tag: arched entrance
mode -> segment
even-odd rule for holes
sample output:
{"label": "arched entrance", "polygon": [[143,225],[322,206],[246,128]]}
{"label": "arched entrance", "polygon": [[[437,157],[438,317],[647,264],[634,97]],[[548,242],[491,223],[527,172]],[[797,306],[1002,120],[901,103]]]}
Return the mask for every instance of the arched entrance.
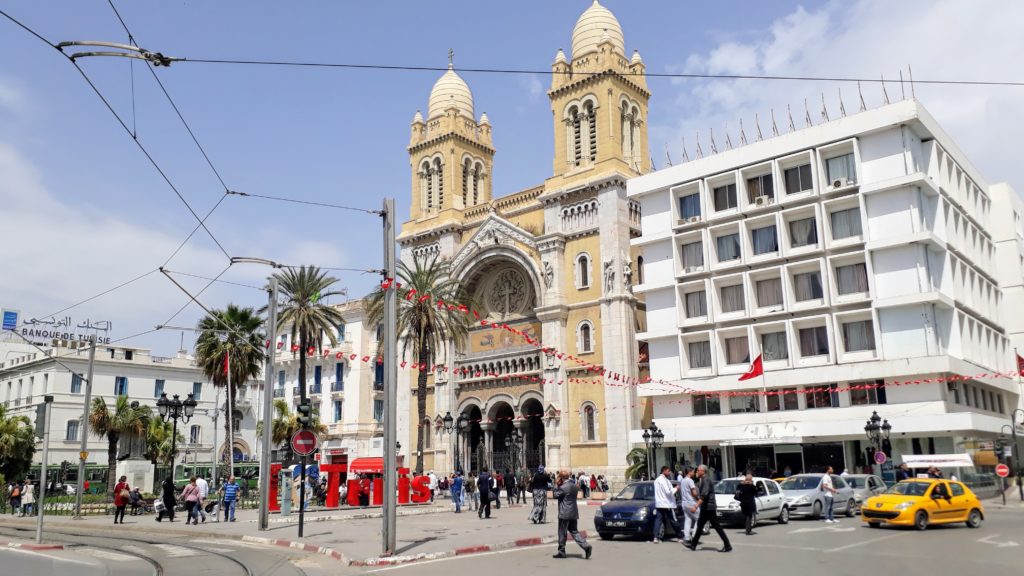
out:
{"label": "arched entrance", "polygon": [[512,407],[506,402],[498,402],[490,412],[494,427],[493,429],[492,460],[494,470],[502,473],[513,470],[518,470],[520,466],[516,463],[517,458],[511,445],[505,440],[511,440],[515,427],[515,413]]}
{"label": "arched entrance", "polygon": [[478,406],[473,405],[464,410],[464,413],[469,420],[469,425],[466,431],[463,439],[464,445],[468,448],[465,454],[460,454],[460,459],[464,468],[471,471],[480,472],[481,463],[484,461],[484,434],[481,426],[482,420],[482,412]]}
{"label": "arched entrance", "polygon": [[544,413],[543,407],[540,401],[534,398],[530,398],[523,403],[522,410],[522,415],[524,419],[524,425],[521,430],[524,436],[524,458],[526,467],[533,472],[539,466],[545,464],[544,444],[545,430],[543,417]]}

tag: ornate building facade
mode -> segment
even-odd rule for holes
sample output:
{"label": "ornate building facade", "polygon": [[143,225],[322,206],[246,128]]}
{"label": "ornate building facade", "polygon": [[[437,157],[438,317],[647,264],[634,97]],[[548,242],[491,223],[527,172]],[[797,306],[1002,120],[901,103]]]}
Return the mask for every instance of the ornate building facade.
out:
{"label": "ornate building facade", "polygon": [[[555,150],[552,176],[536,187],[495,198],[492,184],[495,150],[491,124],[486,114],[476,117],[471,89],[450,66],[433,87],[426,116],[415,113],[408,150],[412,172],[412,211],[398,238],[401,261],[433,256],[451,261],[454,277],[464,285],[486,317],[529,334],[544,344],[625,375],[638,376],[637,328],[643,321],[643,304],[631,293],[640,267],[630,241],[640,233],[640,207],[626,198],[626,180],[650,169],[646,119],[648,99],[644,63],[637,52],[627,57],[622,29],[612,13],[596,1],[579,18],[572,33],[572,53],[556,52],[549,96],[553,122]],[[558,466],[621,477],[629,447],[628,433],[639,419],[633,387],[606,385],[603,377],[548,355],[508,331],[476,325],[463,347],[448,347],[449,357],[438,361],[472,373],[460,376],[455,370],[430,375],[427,419],[417,423],[415,373],[399,371],[399,407],[399,438],[414,461],[418,426],[426,427],[425,468],[450,472],[458,464],[465,469]],[[466,415],[470,423],[463,434],[445,435],[441,422],[446,413]],[[523,438],[519,448],[507,440]]]}

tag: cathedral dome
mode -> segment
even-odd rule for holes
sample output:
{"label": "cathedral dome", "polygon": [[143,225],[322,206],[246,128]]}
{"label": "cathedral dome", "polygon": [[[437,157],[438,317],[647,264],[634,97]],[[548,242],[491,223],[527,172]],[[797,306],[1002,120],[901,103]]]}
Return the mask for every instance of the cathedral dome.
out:
{"label": "cathedral dome", "polygon": [[605,39],[610,40],[617,51],[621,54],[625,54],[624,38],[621,26],[612,12],[594,0],[593,4],[581,14],[574,28],[572,36],[572,57],[574,58],[596,50],[599,44]]}
{"label": "cathedral dome", "polygon": [[472,93],[466,83],[453,69],[450,63],[449,68],[437,81],[433,87],[429,97],[428,118],[442,115],[446,109],[452,106],[456,107],[459,113],[470,119],[475,119]]}

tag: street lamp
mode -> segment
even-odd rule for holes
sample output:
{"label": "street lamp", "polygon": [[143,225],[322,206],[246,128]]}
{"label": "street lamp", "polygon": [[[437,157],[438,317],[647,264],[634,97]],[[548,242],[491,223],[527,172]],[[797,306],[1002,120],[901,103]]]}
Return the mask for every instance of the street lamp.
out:
{"label": "street lamp", "polygon": [[1020,499],[1024,502],[1024,484],[1021,477],[1022,468],[1019,464],[1020,460],[1019,452],[1019,448],[1016,430],[1017,424],[1017,417],[1018,413],[1024,416],[1024,409],[1016,409],[1010,413],[1010,422],[1009,427],[1011,427],[1013,451],[1013,467],[1017,481]]}
{"label": "street lamp", "polygon": [[185,401],[181,401],[179,395],[175,394],[172,399],[168,399],[167,394],[162,392],[160,399],[156,403],[160,417],[165,422],[169,420],[173,421],[171,461],[171,470],[172,482],[174,476],[175,468],[177,425],[179,418],[186,424],[193,417],[197,403],[194,399],[193,394],[189,393]]}
{"label": "street lamp", "polygon": [[520,467],[517,455],[522,441],[522,437],[518,429],[514,429],[511,433],[505,437],[504,443],[511,453],[510,463],[513,469]]}
{"label": "street lamp", "polygon": [[891,433],[892,427],[886,418],[884,421],[877,413],[877,411],[873,411],[872,415],[866,422],[864,430],[867,437],[877,452],[882,452],[883,443],[889,440]]}
{"label": "street lamp", "polygon": [[460,458],[460,452],[461,436],[468,428],[470,424],[468,416],[464,413],[461,412],[457,420],[456,429],[456,444],[455,451],[456,471],[462,472],[462,468]]}
{"label": "street lamp", "polygon": [[653,478],[654,472],[653,468],[655,464],[654,453],[663,443],[664,439],[664,435],[660,428],[657,427],[653,420],[649,427],[645,429],[642,436],[647,452],[646,454],[648,478]]}

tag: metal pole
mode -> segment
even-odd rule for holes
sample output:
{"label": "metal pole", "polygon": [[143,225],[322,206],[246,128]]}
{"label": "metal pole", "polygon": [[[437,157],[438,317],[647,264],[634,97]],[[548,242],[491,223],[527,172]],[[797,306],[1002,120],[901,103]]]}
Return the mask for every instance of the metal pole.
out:
{"label": "metal pole", "polygon": [[43,451],[39,483],[39,496],[36,505],[37,520],[36,533],[36,544],[42,543],[42,537],[47,478],[47,466],[49,447],[50,425],[53,397],[52,395],[44,395],[45,411],[45,425],[43,439]]}
{"label": "metal pole", "polygon": [[92,383],[94,374],[94,367],[96,348],[96,337],[92,336],[91,342],[85,386],[84,407],[80,428],[82,437],[81,438],[74,518],[81,519],[81,507],[83,499],[85,476],[85,467],[87,456],[89,425],[89,419]]}
{"label": "metal pole", "polygon": [[1016,417],[1017,413],[1022,411],[1019,409],[1012,412],[1011,421],[1011,427],[1014,449],[1013,459],[1016,470],[1016,478],[1020,499],[1022,501],[1024,501],[1024,484],[1020,475],[1021,468],[1019,464],[1020,455],[1017,442],[1016,425]]}
{"label": "metal pole", "polygon": [[215,407],[212,419],[213,421],[213,447],[211,456],[212,468],[212,485],[209,487],[211,492],[215,492],[217,489],[217,479],[219,462],[216,454],[216,450],[218,446],[218,431],[219,409],[219,388],[216,388],[215,399]]}
{"label": "metal pole", "polygon": [[272,276],[269,280],[269,295],[267,329],[267,337],[270,343],[265,363],[262,419],[263,423],[260,463],[260,505],[258,529],[262,531],[268,530],[269,522],[270,484],[271,436],[272,409],[273,399],[273,383],[275,368],[276,343],[277,305],[277,278]]}
{"label": "metal pole", "polygon": [[396,515],[397,497],[396,458],[397,376],[396,353],[396,320],[397,308],[395,279],[396,275],[395,248],[394,198],[385,198],[383,204],[383,245],[385,277],[393,282],[384,292],[383,354],[385,399],[384,432],[384,454],[383,536],[382,551],[386,556],[396,552]]}
{"label": "metal pole", "polygon": [[[227,358],[227,405],[226,411],[227,415],[227,445],[228,477],[234,476],[233,463],[233,423],[234,425],[232,398],[233,400],[233,384],[231,380],[231,369],[230,356],[231,346],[227,345]],[[232,336],[229,332],[226,342],[230,342]]]}
{"label": "metal pole", "polygon": [[173,418],[172,445],[171,459],[170,466],[170,471],[172,483],[175,477],[176,446],[177,427],[178,415],[179,414],[175,414]]}

